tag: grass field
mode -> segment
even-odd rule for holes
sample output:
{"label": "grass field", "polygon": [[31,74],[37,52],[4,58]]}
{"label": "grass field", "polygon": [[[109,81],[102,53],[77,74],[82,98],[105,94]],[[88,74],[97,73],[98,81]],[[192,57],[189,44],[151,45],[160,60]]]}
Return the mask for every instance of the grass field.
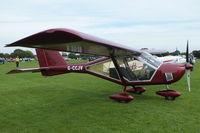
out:
{"label": "grass field", "polygon": [[[179,91],[183,94],[174,101],[167,101],[162,97],[155,94],[155,91],[160,90],[165,88],[165,86],[145,86],[148,90],[142,95],[134,95],[135,99],[131,102],[126,104],[113,101],[108,98],[109,95],[121,92],[122,87],[111,82],[86,74],[66,74],[50,77],[42,77],[40,73],[28,73],[8,75],[4,74],[15,67],[15,63],[8,63],[0,66],[0,133],[98,133],[178,133],[200,133],[200,61],[197,61],[194,72],[191,73],[191,85],[192,91],[188,92],[186,89],[187,85],[185,76],[184,78],[171,86],[171,88]],[[37,62],[28,62],[26,63],[21,63],[21,68],[37,67]]]}

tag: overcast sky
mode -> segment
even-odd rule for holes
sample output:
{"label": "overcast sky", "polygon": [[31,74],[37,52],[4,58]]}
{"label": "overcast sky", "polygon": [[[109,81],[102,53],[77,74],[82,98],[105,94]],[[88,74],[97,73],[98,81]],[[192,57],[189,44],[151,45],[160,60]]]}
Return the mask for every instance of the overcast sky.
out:
{"label": "overcast sky", "polygon": [[200,50],[200,0],[98,0],[33,0],[3,0],[0,5],[0,53],[12,52],[15,48],[4,48],[4,45],[13,42],[30,35],[47,29],[56,28],[67,28],[76,30],[115,42],[135,48],[164,49],[171,51],[175,51],[177,47],[181,51],[185,51],[186,41],[189,40],[190,44],[190,51],[197,49]]}

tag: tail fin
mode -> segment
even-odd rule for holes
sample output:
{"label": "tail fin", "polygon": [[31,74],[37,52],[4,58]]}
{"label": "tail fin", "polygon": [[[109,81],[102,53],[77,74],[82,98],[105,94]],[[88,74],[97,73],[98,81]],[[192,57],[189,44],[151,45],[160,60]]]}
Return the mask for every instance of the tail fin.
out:
{"label": "tail fin", "polygon": [[[63,66],[67,66],[67,63],[66,62],[59,52],[59,51],[52,50],[36,49],[36,51],[40,67],[50,67]],[[66,73],[62,71],[57,71],[45,70],[41,70],[42,75],[45,76],[50,76],[60,74]]]}

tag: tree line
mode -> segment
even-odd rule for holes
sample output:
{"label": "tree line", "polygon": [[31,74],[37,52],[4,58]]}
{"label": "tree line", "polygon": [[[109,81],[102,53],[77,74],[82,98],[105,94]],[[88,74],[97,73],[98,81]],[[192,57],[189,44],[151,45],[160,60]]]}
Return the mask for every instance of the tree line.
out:
{"label": "tree line", "polygon": [[[189,54],[193,54],[193,56],[199,59],[200,59],[200,50],[195,50],[193,51]],[[177,54],[176,50],[175,52],[169,53],[165,53],[168,55],[186,55],[186,53],[185,52]]]}
{"label": "tree line", "polygon": [[16,58],[18,56],[20,58],[34,58],[35,57],[33,53],[31,51],[27,50],[15,49],[17,50],[15,50],[11,53],[10,54],[6,53],[0,53],[0,57],[3,58]]}
{"label": "tree line", "polygon": [[195,57],[199,59],[200,59],[200,50],[195,50],[192,52],[194,56]]}

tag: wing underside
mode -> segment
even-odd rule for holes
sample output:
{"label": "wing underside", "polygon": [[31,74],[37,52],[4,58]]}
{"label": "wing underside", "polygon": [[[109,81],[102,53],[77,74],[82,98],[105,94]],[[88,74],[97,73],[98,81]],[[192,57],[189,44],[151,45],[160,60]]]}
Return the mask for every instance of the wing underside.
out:
{"label": "wing underside", "polygon": [[96,55],[101,56],[109,56],[112,54],[116,56],[120,56],[133,55],[140,54],[140,51],[135,49],[129,48],[125,46],[105,40],[89,35],[79,32],[73,30],[65,29],[50,29],[30,36],[15,42],[7,45],[7,47],[16,46],[20,46],[34,48],[48,49],[62,51],[79,53]]}

